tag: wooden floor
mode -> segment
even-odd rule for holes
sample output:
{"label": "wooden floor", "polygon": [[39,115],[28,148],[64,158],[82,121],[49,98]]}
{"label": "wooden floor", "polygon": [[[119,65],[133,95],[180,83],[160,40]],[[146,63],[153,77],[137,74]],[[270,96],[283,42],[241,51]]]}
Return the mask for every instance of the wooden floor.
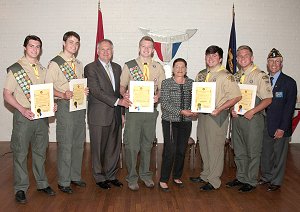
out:
{"label": "wooden floor", "polygon": [[[229,166],[228,157],[225,161],[224,171],[222,177],[222,185],[220,189],[209,192],[204,192],[199,190],[199,184],[194,184],[187,179],[191,176],[199,176],[200,168],[199,152],[196,156],[195,170],[191,169],[191,162],[187,154],[184,172],[182,179],[185,184],[185,188],[178,188],[169,183],[171,193],[165,193],[159,190],[157,186],[153,189],[148,189],[140,183],[140,190],[134,193],[128,189],[125,181],[126,169],[123,165],[118,174],[118,178],[126,185],[122,188],[118,188],[114,187],[109,190],[102,190],[95,186],[91,172],[90,150],[88,142],[85,147],[82,175],[83,179],[87,182],[87,188],[74,188],[74,193],[70,195],[60,192],[57,188],[56,159],[57,149],[57,143],[50,143],[48,153],[46,165],[49,183],[57,192],[56,196],[50,197],[43,193],[37,191],[30,165],[31,160],[29,158],[30,182],[30,187],[27,193],[28,204],[22,205],[15,202],[13,188],[12,154],[10,153],[0,157],[0,211],[110,211],[152,211],[156,212],[165,211],[224,211],[228,212],[235,211],[253,211],[257,212],[266,211],[300,211],[300,144],[290,144],[287,168],[284,183],[280,191],[273,192],[267,192],[265,186],[258,186],[252,193],[240,193],[235,189],[230,189],[225,187],[225,182],[235,177],[235,169]],[[158,182],[160,171],[162,143],[157,147],[153,148],[151,168],[154,173],[154,180]],[[0,142],[0,155],[10,151],[9,142]],[[157,150],[158,161],[158,169],[155,168],[155,158]]]}

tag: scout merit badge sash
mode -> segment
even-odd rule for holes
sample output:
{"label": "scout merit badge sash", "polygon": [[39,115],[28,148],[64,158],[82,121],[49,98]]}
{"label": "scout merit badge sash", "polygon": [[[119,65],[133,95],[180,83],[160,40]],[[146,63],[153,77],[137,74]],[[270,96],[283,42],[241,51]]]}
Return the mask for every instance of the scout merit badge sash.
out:
{"label": "scout merit badge sash", "polygon": [[135,81],[144,81],[144,75],[142,71],[138,65],[135,59],[132,60],[127,62],[126,63],[127,67],[128,65],[129,71]]}
{"label": "scout merit badge sash", "polygon": [[11,70],[17,82],[21,88],[24,94],[30,103],[30,86],[32,83],[29,77],[26,72],[23,68],[19,63],[16,63],[14,64],[8,68],[7,67],[7,71],[8,73],[10,69]]}
{"label": "scout merit badge sash", "polygon": [[56,62],[64,75],[69,83],[71,79],[77,79],[77,76],[75,72],[72,68],[62,57],[58,55],[59,56],[57,56],[50,61],[52,61]]}

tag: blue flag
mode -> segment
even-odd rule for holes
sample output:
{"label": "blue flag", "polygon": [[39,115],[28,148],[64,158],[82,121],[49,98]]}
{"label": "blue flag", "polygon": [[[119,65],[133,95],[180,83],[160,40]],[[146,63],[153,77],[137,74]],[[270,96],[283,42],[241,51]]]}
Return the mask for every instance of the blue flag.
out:
{"label": "blue flag", "polygon": [[227,61],[226,65],[226,69],[230,71],[232,74],[236,73],[237,62],[236,59],[236,39],[235,22],[235,18],[234,5],[233,8],[233,17],[231,29],[229,44],[228,51]]}

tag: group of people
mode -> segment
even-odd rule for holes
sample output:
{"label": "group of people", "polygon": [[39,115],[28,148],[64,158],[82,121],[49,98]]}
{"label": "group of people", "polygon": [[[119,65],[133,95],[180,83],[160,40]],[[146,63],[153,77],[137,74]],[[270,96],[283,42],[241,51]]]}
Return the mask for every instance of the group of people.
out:
{"label": "group of people", "polygon": [[[154,40],[146,35],[139,41],[139,56],[135,59],[126,62],[123,68],[112,61],[114,45],[110,39],[103,39],[97,45],[98,59],[85,66],[76,58],[80,44],[80,37],[76,32],[70,31],[63,35],[63,51],[51,60],[47,69],[38,62],[42,47],[42,40],[34,35],[27,36],[24,41],[24,56],[17,62],[8,68],[3,92],[4,100],[15,108],[13,115],[13,128],[11,140],[11,148],[13,152],[14,186],[16,202],[27,203],[26,194],[29,187],[27,164],[28,149],[31,143],[33,171],[37,184],[37,190],[52,196],[57,193],[49,186],[45,170],[46,150],[49,142],[48,127],[48,118],[34,119],[34,114],[30,109],[30,85],[36,84],[53,83],[56,102],[53,109],[56,117],[56,139],[58,143],[57,159],[58,181],[58,190],[70,194],[74,192],[71,185],[85,188],[86,184],[81,177],[81,170],[85,136],[85,110],[69,112],[69,101],[74,96],[68,85],[71,79],[87,78],[87,87],[84,92],[88,97],[88,105],[87,118],[89,127],[93,177],[97,185],[102,189],[109,189],[113,186],[122,187],[123,183],[116,178],[122,141],[122,128],[125,124],[123,140],[125,149],[125,158],[128,174],[126,178],[129,190],[139,191],[139,178],[147,188],[153,188],[155,184],[150,169],[150,156],[155,136],[156,122],[158,115],[157,104],[161,102],[163,136],[164,140],[160,180],[158,185],[161,190],[166,192],[170,191],[168,183],[171,176],[175,186],[184,187],[182,177],[186,147],[191,132],[193,119],[198,118],[197,136],[199,140],[203,169],[199,177],[189,177],[192,182],[205,183],[199,188],[204,191],[209,191],[220,187],[224,161],[224,144],[229,121],[229,113],[232,117],[232,138],[237,168],[237,178],[225,185],[229,187],[240,186],[240,191],[249,192],[256,187],[260,161],[262,177],[258,184],[269,184],[269,190],[278,190],[283,180],[289,138],[291,134],[291,122],[297,95],[296,81],[282,73],[283,56],[274,48],[268,56],[267,65],[271,77],[254,65],[252,49],[248,46],[240,46],[237,51],[237,60],[242,70],[233,75],[222,65],[223,51],[219,46],[209,46],[205,52],[206,68],[198,73],[195,82],[216,82],[216,108],[211,114],[191,112],[192,86],[194,81],[187,76],[187,62],[182,58],[174,59],[172,78],[165,79],[164,69],[161,64],[153,60],[154,52]],[[154,112],[129,112],[130,102],[130,81],[154,81]],[[257,99],[255,107],[241,116],[231,109],[242,97],[238,83],[257,85]]]}

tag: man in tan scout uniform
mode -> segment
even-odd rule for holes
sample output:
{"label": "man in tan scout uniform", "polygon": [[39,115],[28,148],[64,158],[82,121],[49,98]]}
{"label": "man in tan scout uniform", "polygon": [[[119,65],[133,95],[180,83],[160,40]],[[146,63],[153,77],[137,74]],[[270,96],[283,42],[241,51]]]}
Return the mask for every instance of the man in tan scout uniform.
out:
{"label": "man in tan scout uniform", "polygon": [[241,70],[235,74],[236,79],[239,83],[244,84],[257,85],[257,89],[255,107],[244,114],[243,116],[237,115],[236,111],[232,111],[233,120],[232,133],[232,140],[235,156],[235,161],[237,169],[236,179],[227,183],[226,186],[229,187],[241,186],[239,189],[240,192],[249,192],[256,188],[261,155],[264,125],[264,116],[263,111],[272,101],[272,90],[268,75],[252,63],[254,59],[252,50],[249,46],[243,45],[238,48],[237,53],[237,61],[241,68]]}
{"label": "man in tan scout uniform", "polygon": [[197,136],[199,140],[200,150],[203,163],[203,171],[201,172],[200,177],[192,177],[189,179],[193,182],[206,182],[206,184],[200,187],[201,190],[208,191],[219,188],[221,184],[220,177],[223,171],[224,157],[224,148],[228,123],[229,108],[241,100],[241,92],[231,73],[222,66],[223,50],[217,46],[210,46],[206,49],[205,58],[207,69],[200,71],[196,77],[196,81],[201,82],[216,82],[216,109],[210,114],[199,113],[198,117]]}
{"label": "man in tan scout uniform", "polygon": [[21,58],[18,62],[14,64],[7,69],[8,72],[3,91],[4,100],[12,106],[14,107],[13,124],[13,128],[11,140],[11,147],[13,154],[14,185],[16,202],[25,203],[27,202],[25,194],[29,187],[29,180],[27,166],[27,159],[29,146],[31,142],[32,154],[32,168],[37,183],[38,191],[42,191],[51,196],[56,195],[49,185],[45,171],[45,167],[44,163],[46,158],[46,150],[49,141],[48,128],[48,118],[39,119],[33,120],[34,114],[30,109],[30,84],[44,84],[46,69],[39,63],[38,59],[40,55],[42,47],[42,42],[40,38],[34,35],[30,35],[25,38],[24,45],[23,43],[25,56]]}
{"label": "man in tan scout uniform", "polygon": [[58,144],[58,188],[63,192],[71,194],[73,191],[70,185],[71,183],[80,187],[85,187],[86,183],[81,180],[81,171],[83,151],[83,147],[86,135],[85,110],[80,110],[72,112],[69,112],[69,101],[72,97],[74,93],[69,90],[69,81],[72,79],[83,78],[83,65],[75,56],[79,48],[80,42],[80,37],[76,32],[71,31],[64,33],[63,40],[63,52],[60,52],[59,55],[52,59],[48,67],[46,78],[46,82],[52,82],[54,86],[54,94],[58,99],[57,103],[58,105],[58,110],[56,114],[57,121],[56,128],[56,137]]}
{"label": "man in tan scout uniform", "polygon": [[[132,190],[138,190],[139,186],[137,182],[139,177],[145,183],[146,187],[151,188],[155,187],[152,178],[152,173],[149,169],[150,163],[150,155],[155,135],[156,121],[158,114],[156,107],[153,113],[130,113],[126,109],[126,120],[124,134],[125,153],[128,175],[126,179],[128,183],[128,187]],[[129,61],[125,64],[121,75],[120,84],[120,92],[122,96],[128,96],[129,86],[130,81],[154,81],[154,87],[155,93],[154,102],[157,103],[159,96],[161,87],[161,83],[165,78],[165,74],[162,66],[157,62],[153,61],[154,49],[154,42],[152,38],[148,36],[144,36],[139,43],[139,56],[137,59]],[[139,176],[136,170],[137,158],[139,151],[140,153],[140,157]]]}

